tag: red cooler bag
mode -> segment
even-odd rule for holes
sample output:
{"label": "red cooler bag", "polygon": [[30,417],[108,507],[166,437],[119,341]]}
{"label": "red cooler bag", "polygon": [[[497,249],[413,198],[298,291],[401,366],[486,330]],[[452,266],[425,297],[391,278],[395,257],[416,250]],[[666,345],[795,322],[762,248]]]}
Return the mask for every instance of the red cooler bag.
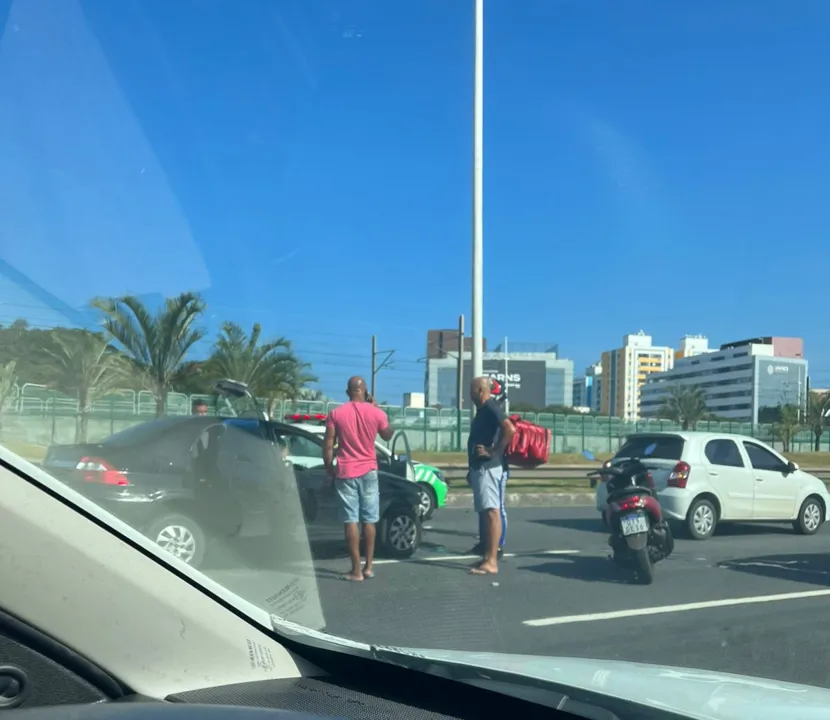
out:
{"label": "red cooler bag", "polygon": [[510,419],[516,430],[506,451],[505,456],[508,464],[522,468],[534,468],[548,462],[551,447],[552,435],[551,430],[522,419],[519,415],[511,415]]}

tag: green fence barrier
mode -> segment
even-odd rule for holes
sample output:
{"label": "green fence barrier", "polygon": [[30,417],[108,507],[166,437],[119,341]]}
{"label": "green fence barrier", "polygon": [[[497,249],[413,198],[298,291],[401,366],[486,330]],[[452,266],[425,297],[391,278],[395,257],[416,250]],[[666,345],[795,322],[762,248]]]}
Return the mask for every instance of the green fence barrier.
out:
{"label": "green fence barrier", "polygon": [[[22,441],[47,445],[56,442],[74,442],[75,422],[79,414],[77,399],[38,385],[27,384],[13,389],[2,410],[4,437],[13,437]],[[630,422],[618,418],[575,414],[519,413],[523,418],[552,430],[554,453],[576,453],[587,450],[597,453],[615,452],[624,438],[631,433],[657,431],[679,431],[681,426],[666,420],[648,419]],[[462,413],[459,445],[457,411],[451,408],[442,409],[382,406],[395,428],[405,430],[413,450],[436,452],[456,452],[465,449],[470,423],[469,412]],[[156,398],[148,391],[122,390],[96,400],[88,414],[88,441],[97,441],[128,426],[156,417]],[[780,435],[773,424],[704,421],[696,425],[695,430],[749,435],[782,449]],[[324,414],[341,404],[316,401],[284,401],[274,404],[273,419],[281,420],[288,415],[309,415]],[[207,395],[188,395],[170,392],[165,401],[165,415],[188,415],[195,399],[206,399],[212,412],[216,412],[216,397]],[[812,431],[804,428],[792,439],[790,450],[794,452],[811,452],[815,443]],[[820,451],[830,451],[830,430],[821,437]],[[262,399],[263,408],[269,403]]]}

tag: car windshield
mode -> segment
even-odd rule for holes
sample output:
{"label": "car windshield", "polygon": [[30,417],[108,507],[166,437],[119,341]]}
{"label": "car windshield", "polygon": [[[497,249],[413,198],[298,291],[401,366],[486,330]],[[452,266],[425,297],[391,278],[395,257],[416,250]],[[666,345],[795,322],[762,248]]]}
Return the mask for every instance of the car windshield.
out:
{"label": "car windshield", "polygon": [[[219,586],[257,623],[265,616],[368,644],[535,656],[610,659],[747,674],[829,687],[825,598],[810,595],[830,578],[830,431],[830,344],[824,314],[828,227],[830,4],[827,0],[414,0],[6,0],[0,6],[0,443],[32,477],[105,525],[129,526],[144,552],[212,593]],[[614,458],[640,455],[653,443],[652,495],[611,503],[599,469]],[[238,381],[237,396],[226,400],[215,388],[219,379]]]}

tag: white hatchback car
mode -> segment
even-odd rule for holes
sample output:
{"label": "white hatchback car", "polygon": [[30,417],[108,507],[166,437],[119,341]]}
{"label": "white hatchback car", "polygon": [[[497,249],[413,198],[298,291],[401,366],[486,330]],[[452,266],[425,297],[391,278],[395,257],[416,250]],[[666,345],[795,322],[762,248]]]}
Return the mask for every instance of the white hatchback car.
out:
{"label": "white hatchback car", "polygon": [[[636,434],[629,437],[610,463],[633,457],[642,457],[647,446],[656,445],[651,454],[643,460],[650,470],[661,506],[668,520],[682,522],[692,538],[702,540],[712,536],[718,524],[728,522],[791,522],[796,530],[803,534],[815,534],[828,517],[830,495],[823,481],[801,470],[764,443],[744,435],[687,431]],[[595,505],[600,512],[605,508],[607,499],[606,483],[598,483]]]}

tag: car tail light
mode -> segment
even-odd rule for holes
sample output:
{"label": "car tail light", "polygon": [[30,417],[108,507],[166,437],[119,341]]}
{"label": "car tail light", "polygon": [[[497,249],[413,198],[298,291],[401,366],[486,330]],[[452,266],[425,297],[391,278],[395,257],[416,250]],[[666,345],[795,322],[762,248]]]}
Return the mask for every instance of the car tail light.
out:
{"label": "car tail light", "polygon": [[109,485],[126,486],[130,484],[126,476],[116,468],[103,459],[95,457],[83,457],[77,464],[75,469],[82,472],[84,481]]}
{"label": "car tail light", "polygon": [[668,480],[668,487],[686,488],[690,472],[690,465],[681,461],[675,465],[670,474]]}

